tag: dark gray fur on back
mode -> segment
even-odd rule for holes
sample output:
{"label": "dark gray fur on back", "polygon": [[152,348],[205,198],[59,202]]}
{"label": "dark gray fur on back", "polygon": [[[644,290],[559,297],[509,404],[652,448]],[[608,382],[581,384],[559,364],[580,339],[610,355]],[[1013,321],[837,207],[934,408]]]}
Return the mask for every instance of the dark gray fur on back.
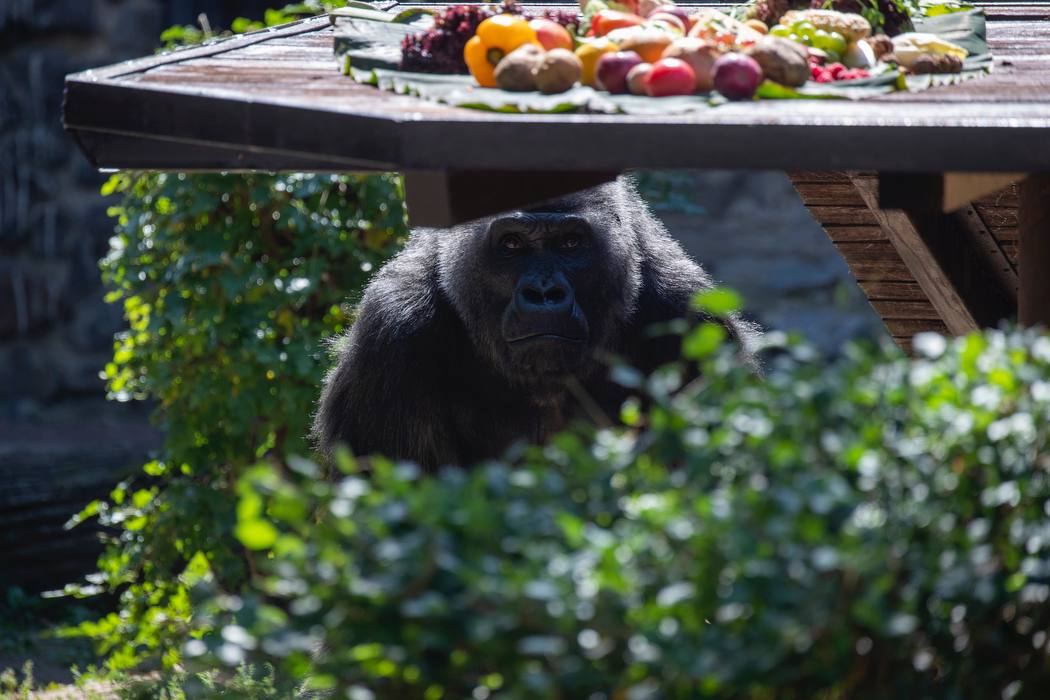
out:
{"label": "dark gray fur on back", "polygon": [[[606,379],[606,366],[598,359],[610,351],[646,371],[678,358],[680,339],[674,336],[652,337],[644,331],[652,325],[687,315],[694,292],[713,286],[709,276],[682,249],[649,210],[627,177],[536,209],[583,215],[593,231],[588,253],[601,263],[581,271],[573,283],[589,329],[589,341],[571,378],[537,376],[516,366],[495,320],[507,302],[507,284],[487,261],[489,218],[446,230],[421,229],[414,231],[404,250],[378,272],[365,291],[354,326],[340,344],[339,362],[327,377],[313,429],[319,446],[324,452],[343,442],[357,454],[380,454],[417,461],[429,468],[447,464],[465,465],[497,455],[517,439],[541,441],[583,414],[577,397],[581,388],[606,415],[616,416],[625,393]],[[747,362],[754,328],[736,318],[725,323]]]}

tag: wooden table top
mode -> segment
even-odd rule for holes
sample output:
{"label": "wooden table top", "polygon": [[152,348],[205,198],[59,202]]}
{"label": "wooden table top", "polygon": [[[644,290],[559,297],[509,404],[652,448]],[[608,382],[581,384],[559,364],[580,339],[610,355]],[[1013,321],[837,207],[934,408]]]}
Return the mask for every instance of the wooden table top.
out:
{"label": "wooden table top", "polygon": [[617,171],[639,167],[742,168],[828,171],[873,170],[888,172],[975,171],[1050,172],[1050,2],[985,4],[988,20],[988,43],[995,59],[992,75],[956,85],[859,101],[763,101],[729,104],[697,113],[669,116],[567,114],[557,115],[502,114],[457,108],[377,90],[342,75],[333,53],[333,30],[327,18],[320,17],[69,76],[66,81],[65,123],[97,167],[175,170],[408,170]]}

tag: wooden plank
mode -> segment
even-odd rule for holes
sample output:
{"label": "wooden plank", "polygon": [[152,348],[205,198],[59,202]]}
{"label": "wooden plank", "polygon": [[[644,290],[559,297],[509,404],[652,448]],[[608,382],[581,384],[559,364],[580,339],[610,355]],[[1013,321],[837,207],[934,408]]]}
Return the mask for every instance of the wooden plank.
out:
{"label": "wooden plank", "polygon": [[923,320],[941,322],[937,310],[927,301],[883,301],[875,300],[870,302],[874,309],[884,320],[897,319]]}
{"label": "wooden plank", "polygon": [[836,242],[835,247],[849,263],[884,262],[903,265],[901,258],[889,240],[869,242]]}
{"label": "wooden plank", "polygon": [[922,301],[929,303],[925,294],[915,280],[904,282],[882,281],[862,281],[858,284],[871,302],[880,301]]}
{"label": "wooden plank", "polygon": [[1021,184],[1019,213],[1020,265],[1020,286],[1018,298],[1019,318],[1022,325],[1050,327],[1050,174],[1032,174]]}
{"label": "wooden plank", "polygon": [[864,262],[860,263],[848,263],[851,273],[861,286],[870,282],[905,282],[914,283],[915,279],[910,270],[899,262]]}
{"label": "wooden plank", "polygon": [[878,199],[878,180],[873,178],[857,177],[853,181],[908,269],[942,319],[946,328],[954,335],[962,335],[978,328],[978,324],[971,310],[963,300],[935,254],[912,221],[904,212],[880,209]]}
{"label": "wooden plank", "polygon": [[810,183],[800,182],[793,185],[804,203],[808,206],[827,205],[850,206],[864,206],[864,202],[859,196],[852,184],[848,181],[840,182]]}
{"label": "wooden plank", "polygon": [[809,212],[817,222],[823,225],[877,225],[878,222],[867,206],[833,206],[808,206]]}
{"label": "wooden plank", "polygon": [[193,58],[216,55],[227,51],[277,39],[301,34],[318,32],[328,27],[328,19],[324,17],[313,17],[274,27],[266,28],[226,38],[213,40],[199,45],[182,48],[109,66],[92,69],[72,75],[67,79],[93,81],[110,80],[145,71],[156,67],[180,62]]}
{"label": "wooden plank", "polygon": [[884,241],[888,240],[883,233],[881,227],[874,225],[859,226],[841,225],[826,225],[823,227],[829,238],[834,242],[854,242],[877,241]]}
{"label": "wooden plank", "polygon": [[[988,229],[1000,242],[1004,243],[1017,241],[1018,237],[1018,231],[1016,226],[998,227],[990,227],[989,225]],[[979,215],[980,212],[980,207],[976,207]],[[983,216],[981,221],[984,221]]]}
{"label": "wooden plank", "polygon": [[975,207],[986,225],[990,229],[1010,227],[1016,228],[1018,225],[1018,211],[1017,207],[1009,206],[992,206],[977,204]]}
{"label": "wooden plank", "polygon": [[896,336],[911,337],[920,332],[933,332],[948,335],[950,332],[946,324],[938,320],[898,319],[885,319],[885,324],[891,335]]}

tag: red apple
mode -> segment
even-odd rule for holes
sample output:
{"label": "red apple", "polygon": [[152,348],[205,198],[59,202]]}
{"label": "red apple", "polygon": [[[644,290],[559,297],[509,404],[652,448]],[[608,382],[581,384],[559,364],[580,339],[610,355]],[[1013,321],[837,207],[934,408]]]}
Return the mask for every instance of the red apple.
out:
{"label": "red apple", "polygon": [[751,98],[763,80],[762,70],[758,63],[750,57],[740,53],[728,53],[719,58],[714,65],[714,86],[717,91],[730,100],[743,100]]}
{"label": "red apple", "polygon": [[635,65],[627,74],[627,83],[628,91],[633,95],[643,96],[647,94],[645,84],[652,69],[652,64],[646,63]]}
{"label": "red apple", "polygon": [[652,97],[657,97],[692,94],[695,88],[696,78],[695,73],[688,63],[676,58],[665,58],[655,62],[646,82],[646,93]]}
{"label": "red apple", "polygon": [[538,18],[529,21],[529,26],[535,31],[537,38],[544,50],[549,51],[556,48],[561,48],[572,51],[574,47],[572,37],[564,27],[550,19]]}
{"label": "red apple", "polygon": [[699,92],[710,92],[713,88],[713,74],[715,61],[722,55],[722,51],[712,43],[695,37],[684,37],[675,40],[672,44],[665,49],[662,55],[663,58],[677,58],[687,62],[694,71],[696,78],[695,90]]}
{"label": "red apple", "polygon": [[599,87],[611,93],[618,94],[627,92],[626,76],[631,69],[643,62],[639,54],[633,51],[621,51],[602,55],[598,61],[596,69],[596,81]]}

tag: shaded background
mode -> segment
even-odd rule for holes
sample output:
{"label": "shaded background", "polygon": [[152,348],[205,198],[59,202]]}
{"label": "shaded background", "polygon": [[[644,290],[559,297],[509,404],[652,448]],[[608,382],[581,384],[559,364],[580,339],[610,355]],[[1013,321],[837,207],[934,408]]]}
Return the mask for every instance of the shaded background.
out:
{"label": "shaded background", "polygon": [[[62,523],[88,500],[105,494],[122,477],[138,469],[161,436],[148,422],[148,404],[108,402],[98,372],[110,358],[113,332],[122,329],[121,307],[105,305],[96,261],[106,253],[112,229],[99,188],[105,178],[91,169],[60,126],[63,75],[151,53],[161,30],[172,24],[192,24],[203,11],[213,27],[226,27],[237,16],[258,17],[277,0],[0,0],[0,590],[13,583],[34,590],[56,587],[91,570],[97,550],[94,533],[85,528],[64,533]],[[832,356],[850,338],[884,336],[886,331],[851,279],[845,265],[780,172],[642,172],[642,185],[661,218],[715,277],[744,293],[750,313],[766,327],[798,331]]]}

